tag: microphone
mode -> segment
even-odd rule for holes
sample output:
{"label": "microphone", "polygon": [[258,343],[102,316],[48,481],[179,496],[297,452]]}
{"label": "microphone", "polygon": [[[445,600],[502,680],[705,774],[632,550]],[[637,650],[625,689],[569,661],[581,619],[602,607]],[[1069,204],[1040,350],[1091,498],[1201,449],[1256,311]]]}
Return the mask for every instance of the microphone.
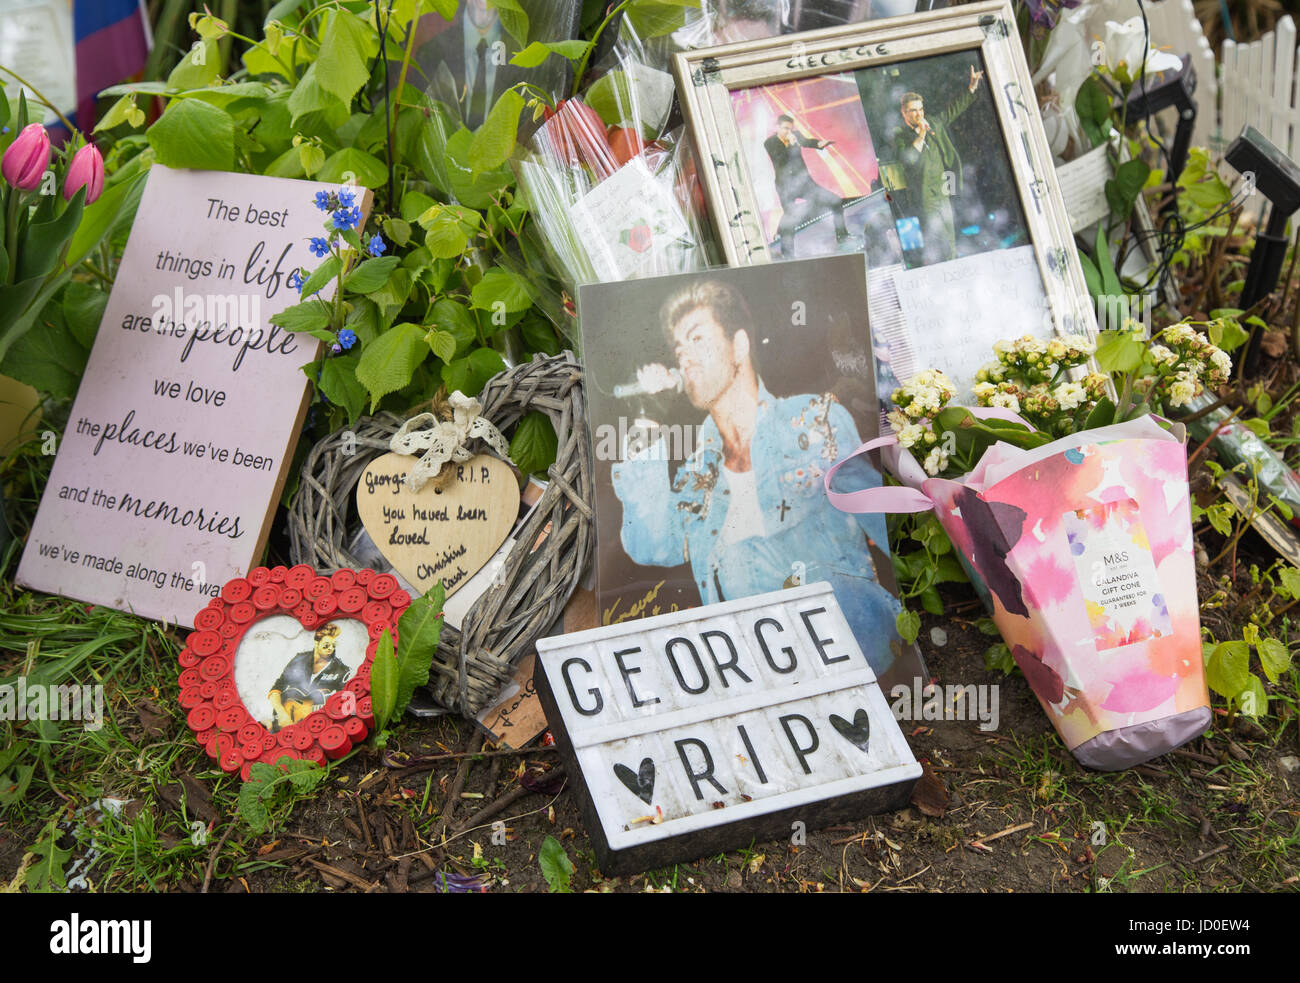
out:
{"label": "microphone", "polygon": [[673,381],[669,386],[644,386],[638,382],[615,385],[613,389],[613,398],[622,399],[645,395],[651,395],[670,390],[680,393],[683,389],[684,381],[682,374],[677,368],[667,370]]}

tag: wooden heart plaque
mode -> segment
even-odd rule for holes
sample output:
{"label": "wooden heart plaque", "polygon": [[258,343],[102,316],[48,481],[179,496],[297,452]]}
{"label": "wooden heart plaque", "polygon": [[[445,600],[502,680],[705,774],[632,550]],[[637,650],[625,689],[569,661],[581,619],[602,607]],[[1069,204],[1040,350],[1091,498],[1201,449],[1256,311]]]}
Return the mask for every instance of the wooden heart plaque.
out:
{"label": "wooden heart plaque", "polygon": [[357,488],[357,509],[364,527],[382,554],[405,579],[422,593],[441,580],[449,597],[493,556],[517,521],[520,498],[517,480],[510,464],[484,453],[457,467],[457,479],[439,493],[431,481],[414,493],[404,483],[405,476],[418,458],[389,452],[373,461],[364,472]]}

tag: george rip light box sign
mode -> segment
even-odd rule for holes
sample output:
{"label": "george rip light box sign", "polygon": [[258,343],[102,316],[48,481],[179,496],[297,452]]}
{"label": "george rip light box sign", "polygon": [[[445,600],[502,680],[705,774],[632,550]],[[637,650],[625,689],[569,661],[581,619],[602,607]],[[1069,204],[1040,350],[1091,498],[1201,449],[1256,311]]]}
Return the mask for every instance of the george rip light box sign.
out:
{"label": "george rip light box sign", "polygon": [[559,739],[570,775],[581,775],[584,817],[603,873],[615,876],[748,845],[751,840],[789,836],[799,822],[807,829],[903,806],[921,772],[827,583],[820,583],[538,641],[538,693],[553,731]]}

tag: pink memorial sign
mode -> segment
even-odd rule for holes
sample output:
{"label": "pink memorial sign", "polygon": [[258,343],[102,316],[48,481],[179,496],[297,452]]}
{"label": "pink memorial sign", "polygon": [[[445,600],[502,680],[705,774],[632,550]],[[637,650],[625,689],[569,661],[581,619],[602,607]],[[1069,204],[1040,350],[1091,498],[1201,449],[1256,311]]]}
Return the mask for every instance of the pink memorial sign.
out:
{"label": "pink memorial sign", "polygon": [[[239,174],[172,170],[153,166],[99,331],[18,570],[19,584],[190,627],[194,616],[227,579],[244,573],[259,560],[309,401],[309,381],[302,368],[318,356],[319,341],[270,325],[269,317],[300,301],[289,274],[320,263],[308,250],[308,238],[322,234],[325,215],[313,205],[316,191],[337,189],[312,182]],[[364,213],[370,201],[357,189]]]}

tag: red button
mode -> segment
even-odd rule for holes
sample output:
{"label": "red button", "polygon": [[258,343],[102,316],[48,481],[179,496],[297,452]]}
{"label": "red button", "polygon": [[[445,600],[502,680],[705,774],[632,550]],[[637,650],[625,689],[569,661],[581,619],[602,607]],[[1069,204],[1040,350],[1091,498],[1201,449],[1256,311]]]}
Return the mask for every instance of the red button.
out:
{"label": "red button", "polygon": [[367,623],[384,622],[390,620],[392,611],[391,605],[384,601],[371,601],[362,607],[362,617]]}
{"label": "red button", "polygon": [[297,607],[301,604],[303,596],[301,590],[291,587],[284,587],[280,593],[280,606],[286,610],[291,610]]}
{"label": "red button", "polygon": [[392,635],[393,625],[387,620],[381,621],[373,621],[368,624],[368,634],[372,643],[378,641],[386,630]]}
{"label": "red button", "polygon": [[398,590],[391,594],[388,599],[395,612],[399,612],[409,606],[411,599],[409,593],[403,590]]}
{"label": "red button", "polygon": [[355,572],[349,569],[341,569],[333,573],[330,578],[333,586],[336,591],[343,591],[353,586],[355,582],[356,578]]}
{"label": "red button", "polygon": [[389,574],[383,574],[375,577],[367,587],[369,595],[374,599],[381,600],[386,598],[397,590],[399,585],[395,577]]}
{"label": "red button", "polygon": [[324,765],[327,761],[324,753],[318,745],[314,745],[302,754],[303,759],[312,761],[320,765]]}
{"label": "red button", "polygon": [[277,584],[282,584],[287,577],[288,568],[282,565],[277,565],[271,569],[271,582]]}
{"label": "red button", "polygon": [[360,743],[365,740],[368,733],[367,727],[363,720],[357,717],[351,717],[343,722],[342,726],[344,731],[352,741],[354,743]]}
{"label": "red button", "polygon": [[215,680],[227,675],[230,669],[230,663],[226,658],[220,655],[212,655],[205,659],[199,667],[199,672],[204,679]]}
{"label": "red button", "polygon": [[217,717],[217,727],[224,732],[235,732],[247,722],[249,718],[246,710],[239,706],[228,706],[220,711]]}
{"label": "red button", "polygon": [[292,746],[300,752],[305,751],[311,747],[315,742],[315,737],[304,728],[299,728],[293,736]]}
{"label": "red button", "polygon": [[203,680],[198,670],[193,668],[187,668],[179,674],[178,685],[183,689],[199,686]]}
{"label": "red button", "polygon": [[356,571],[356,584],[367,588],[377,575],[375,570],[368,568],[363,568]]}
{"label": "red button", "polygon": [[372,669],[372,662],[365,662],[355,672],[355,677],[364,680],[370,680]]}
{"label": "red button", "polygon": [[327,618],[334,614],[338,609],[338,601],[335,595],[331,594],[327,594],[316,598],[313,604],[313,608],[316,614],[321,617]]}
{"label": "red button", "polygon": [[218,732],[209,743],[208,750],[211,757],[218,758],[223,754],[234,749],[234,738],[230,733],[222,732]]}
{"label": "red button", "polygon": [[232,773],[240,771],[244,763],[244,759],[237,749],[232,748],[222,754],[219,760],[219,764],[222,770],[228,773]]}
{"label": "red button", "polygon": [[211,630],[203,630],[193,633],[188,640],[188,645],[198,656],[207,656],[216,652],[220,647],[223,638],[216,632]]}
{"label": "red button", "polygon": [[251,765],[256,762],[252,760],[245,760],[240,770],[241,781],[248,782],[251,776]]}
{"label": "red button", "polygon": [[314,569],[307,564],[298,564],[288,570],[284,582],[286,587],[300,590],[306,587],[316,576]]}
{"label": "red button", "polygon": [[221,597],[214,597],[209,600],[207,607],[219,611],[223,611],[226,606],[226,602]]}
{"label": "red button", "polygon": [[221,625],[219,629],[219,633],[224,640],[228,641],[243,631],[242,625],[230,620],[228,620],[231,612],[229,610],[224,617]]}
{"label": "red button", "polygon": [[207,680],[200,684],[200,692],[205,699],[212,699],[220,689],[216,681],[211,680]]}
{"label": "red button", "polygon": [[254,761],[258,759],[263,752],[262,744],[259,738],[253,740],[241,743],[240,748],[240,753],[243,758],[250,761]]}
{"label": "red button", "polygon": [[269,569],[265,567],[258,567],[249,571],[246,580],[255,588],[261,587],[269,582],[271,577],[271,573]]}
{"label": "red button", "polygon": [[320,711],[315,711],[306,717],[302,723],[309,732],[314,735],[318,735],[329,726],[329,719]]}
{"label": "red button", "polygon": [[237,739],[241,745],[254,741],[261,745],[263,731],[260,725],[251,721],[242,726],[237,733]]}
{"label": "red button", "polygon": [[363,724],[369,727],[373,726],[375,718],[373,714],[372,701],[369,695],[360,695],[357,704],[357,716]]}
{"label": "red button", "polygon": [[239,703],[239,699],[237,693],[223,688],[218,688],[212,699],[214,706],[219,710],[224,710]]}
{"label": "red button", "polygon": [[188,710],[193,709],[202,703],[203,699],[198,686],[192,685],[182,690],[179,697],[180,706]]}
{"label": "red button", "polygon": [[196,732],[195,736],[199,746],[205,749],[218,732],[215,728],[211,728],[202,731]]}
{"label": "red button", "polygon": [[191,649],[187,647],[182,649],[178,657],[178,663],[183,669],[195,667],[199,664],[201,657]]}
{"label": "red button", "polygon": [[276,748],[279,743],[275,735],[268,732],[264,732],[261,737],[264,752],[269,752]]}
{"label": "red button", "polygon": [[369,684],[367,680],[354,677],[345,684],[345,689],[352,692],[357,696],[359,701],[361,697],[369,695]]}
{"label": "red button", "polygon": [[304,589],[304,594],[313,600],[317,598],[333,592],[333,588],[332,583],[329,578],[318,576],[309,583]]}
{"label": "red button", "polygon": [[257,589],[253,594],[252,602],[259,611],[267,611],[277,608],[280,604],[280,598],[281,592],[278,586],[268,584]]}
{"label": "red button", "polygon": [[320,622],[320,619],[312,609],[298,615],[298,618],[303,627],[309,630],[315,629]]}
{"label": "red button", "polygon": [[352,698],[350,702],[342,691],[331,694],[324,705],[323,712],[328,718],[337,721],[347,718],[355,709],[355,693],[348,692]]}
{"label": "red button", "polygon": [[351,748],[351,744],[343,728],[337,725],[331,725],[323,730],[318,739],[321,748],[327,757],[332,760],[344,756]]}
{"label": "red button", "polygon": [[365,589],[360,587],[350,587],[342,591],[338,598],[338,608],[347,613],[355,613],[361,611],[366,605],[369,599]]}
{"label": "red button", "polygon": [[229,617],[231,621],[241,625],[251,621],[257,616],[257,610],[253,604],[247,601],[241,601],[233,604],[229,612]]}
{"label": "red button", "polygon": [[246,600],[252,594],[252,588],[247,580],[243,578],[234,578],[226,583],[221,589],[221,597],[228,602],[234,603]]}
{"label": "red button", "polygon": [[195,617],[195,628],[201,630],[217,629],[224,619],[223,612],[212,608],[204,608]]}

